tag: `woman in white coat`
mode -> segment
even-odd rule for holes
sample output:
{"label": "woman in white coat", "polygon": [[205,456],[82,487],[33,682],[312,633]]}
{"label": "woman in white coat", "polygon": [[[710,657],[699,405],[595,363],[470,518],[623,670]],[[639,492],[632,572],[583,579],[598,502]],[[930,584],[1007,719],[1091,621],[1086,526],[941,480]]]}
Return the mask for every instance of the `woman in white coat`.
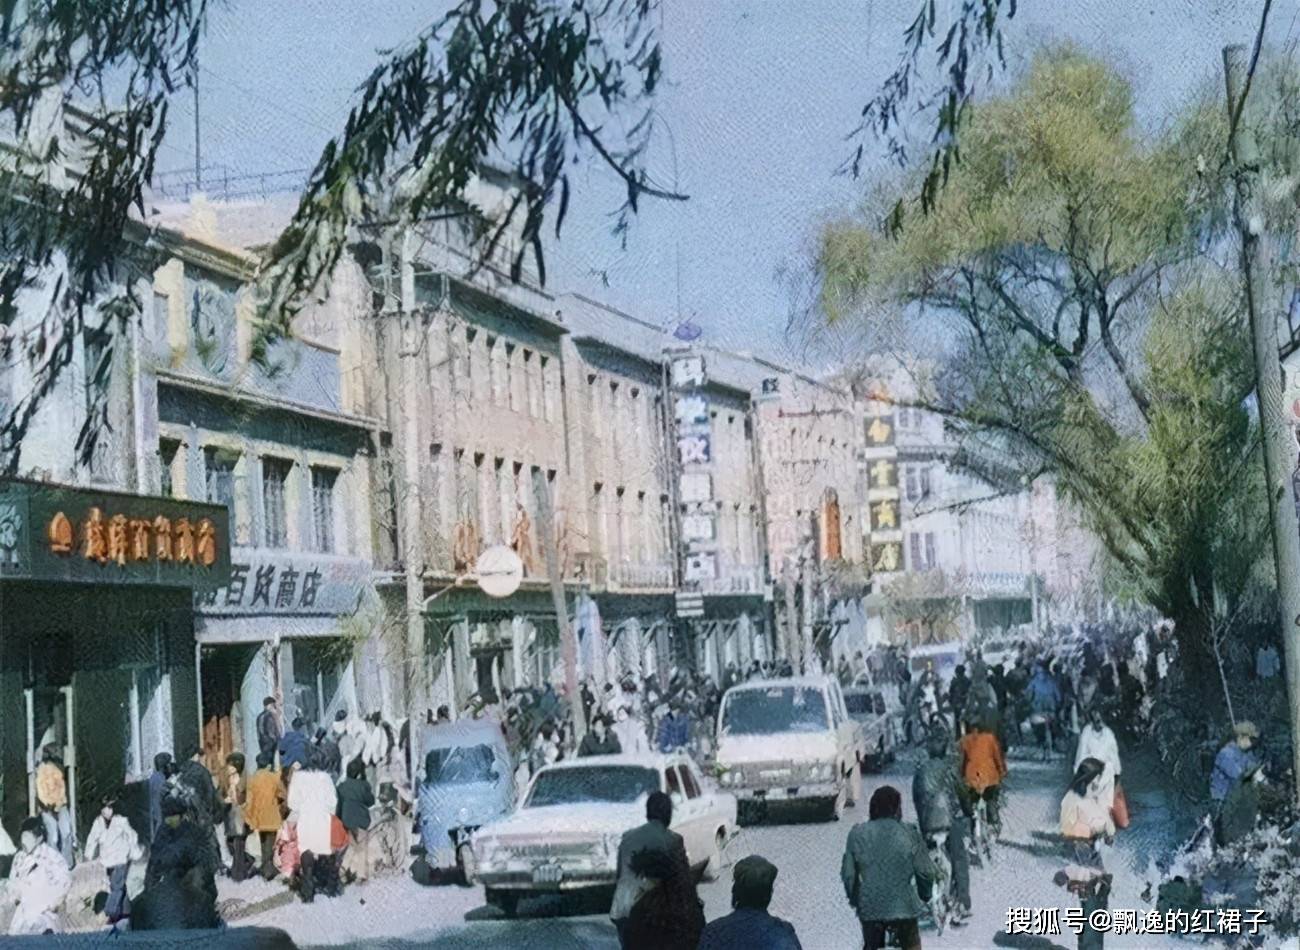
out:
{"label": "woman in white coat", "polygon": [[20,839],[21,848],[14,857],[8,881],[7,897],[17,902],[10,924],[8,934],[14,936],[58,932],[61,926],[59,914],[71,887],[71,873],[62,855],[47,843],[45,826],[41,819],[32,817],[22,822]]}
{"label": "woman in white coat", "polygon": [[295,827],[299,852],[299,894],[305,903],[312,903],[318,886],[330,896],[338,892],[338,871],[331,841],[332,824],[337,808],[337,793],[331,777],[324,769],[323,757],[319,750],[312,750],[305,768],[295,774],[289,788],[287,804],[290,813],[289,820]]}
{"label": "woman in white coat", "polygon": [[1112,805],[1115,798],[1115,787],[1121,773],[1121,765],[1116,738],[1113,732],[1105,723],[1099,706],[1094,705],[1089,709],[1088,722],[1081,731],[1074,764],[1076,772],[1085,759],[1092,758],[1102,762],[1104,769],[1099,779],[1097,796],[1099,800]]}

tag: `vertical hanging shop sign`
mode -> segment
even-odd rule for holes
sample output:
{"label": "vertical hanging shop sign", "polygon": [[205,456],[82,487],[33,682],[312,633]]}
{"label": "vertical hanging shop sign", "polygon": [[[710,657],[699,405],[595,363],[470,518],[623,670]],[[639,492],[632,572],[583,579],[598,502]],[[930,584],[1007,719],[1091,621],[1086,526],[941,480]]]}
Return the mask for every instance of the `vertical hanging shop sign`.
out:
{"label": "vertical hanging shop sign", "polygon": [[899,473],[894,406],[888,390],[883,384],[876,384],[867,402],[864,420],[865,446],[863,456],[867,494],[867,517],[862,520],[867,532],[865,548],[871,573],[880,580],[904,569],[903,542],[899,485]]}
{"label": "vertical hanging shop sign", "polygon": [[671,376],[678,465],[684,587],[700,593],[711,588],[718,575],[717,529],[717,507],[713,493],[711,412],[703,389],[707,380],[704,358],[698,354],[683,353],[671,358]]}

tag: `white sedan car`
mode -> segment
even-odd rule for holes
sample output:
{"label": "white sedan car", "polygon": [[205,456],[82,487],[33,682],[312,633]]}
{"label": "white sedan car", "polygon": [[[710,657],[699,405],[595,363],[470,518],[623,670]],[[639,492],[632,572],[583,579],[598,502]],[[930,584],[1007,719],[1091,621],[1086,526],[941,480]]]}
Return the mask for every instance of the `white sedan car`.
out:
{"label": "white sedan car", "polygon": [[669,793],[674,803],[671,828],[682,836],[690,865],[712,881],[721,871],[724,849],[736,829],[737,800],[706,782],[692,760],[684,754],[641,754],[584,757],[563,761],[543,768],[533,779],[520,807],[510,816],[480,828],[473,838],[478,880],[484,884],[486,901],[513,917],[520,898],[532,893],[613,887],[617,874],[617,853],[622,834],[644,823],[647,795],[657,790]]}

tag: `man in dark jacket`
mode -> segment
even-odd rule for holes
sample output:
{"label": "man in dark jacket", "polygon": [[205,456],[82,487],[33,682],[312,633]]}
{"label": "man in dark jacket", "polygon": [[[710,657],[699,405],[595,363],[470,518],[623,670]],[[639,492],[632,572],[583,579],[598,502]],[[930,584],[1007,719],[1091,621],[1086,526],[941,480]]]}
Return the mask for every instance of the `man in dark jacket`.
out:
{"label": "man in dark jacket", "polygon": [[969,917],[971,904],[969,857],[966,846],[966,819],[959,802],[959,779],[950,755],[951,745],[949,736],[943,730],[934,730],[927,740],[928,759],[918,764],[913,779],[912,792],[914,807],[922,835],[928,843],[939,837],[946,837],[944,847],[952,869],[951,889],[957,904],[953,923],[959,923]]}
{"label": "man in dark jacket", "polygon": [[778,868],[759,855],[751,855],[738,860],[733,868],[732,913],[707,924],[702,935],[697,950],[802,950],[792,924],[768,913]]}
{"label": "man in dark jacket", "polygon": [[334,735],[323,727],[317,729],[314,737],[313,744],[319,750],[321,757],[322,769],[337,780],[343,769],[339,744]]}
{"label": "man in dark jacket", "polygon": [[865,950],[883,950],[891,932],[904,950],[919,950],[921,944],[917,920],[930,896],[936,872],[920,834],[916,827],[902,823],[902,800],[898,790],[885,784],[874,792],[869,804],[869,821],[857,824],[849,833],[841,868],[841,878],[847,898],[856,911],[861,923]]}
{"label": "man in dark jacket", "polygon": [[610,914],[622,941],[627,919],[633,907],[642,896],[655,886],[654,882],[632,870],[632,856],[644,851],[653,851],[663,853],[682,866],[689,866],[682,837],[669,829],[672,817],[672,799],[665,793],[656,790],[646,799],[646,823],[623,834],[618,848],[616,882]]}
{"label": "man in dark jacket", "polygon": [[216,833],[216,825],[222,816],[222,811],[213,777],[203,762],[200,750],[194,746],[192,753],[180,767],[175,782],[188,807],[190,818],[199,829],[207,832],[213,867],[221,867],[221,852]]}
{"label": "man in dark jacket", "polygon": [[303,766],[306,760],[308,743],[308,738],[304,729],[304,721],[300,718],[295,718],[291,724],[291,729],[283,735],[278,744],[282,772],[287,782],[292,769]]}
{"label": "man in dark jacket", "polygon": [[259,753],[274,756],[280,742],[282,733],[276,700],[272,696],[264,699],[263,710],[259,715],[256,722],[256,728],[259,747]]}
{"label": "man in dark jacket", "polygon": [[133,930],[200,929],[218,926],[215,852],[209,846],[207,831],[190,818],[190,804],[181,796],[167,796],[162,805],[163,823],[151,844],[143,891],[132,904],[131,926]]}
{"label": "man in dark jacket", "polygon": [[160,752],[154,756],[154,770],[148,781],[149,826],[148,833],[150,841],[156,835],[163,822],[162,805],[168,782],[175,770],[171,754],[166,752]]}
{"label": "man in dark jacket", "polygon": [[618,737],[609,731],[610,719],[606,714],[596,714],[593,718],[591,724],[591,730],[585,734],[576,754],[580,757],[600,755],[612,755],[619,754],[622,750]]}
{"label": "man in dark jacket", "polygon": [[953,713],[954,721],[963,714],[966,704],[971,685],[971,681],[967,674],[965,664],[958,664],[949,685],[948,696],[949,706]]}

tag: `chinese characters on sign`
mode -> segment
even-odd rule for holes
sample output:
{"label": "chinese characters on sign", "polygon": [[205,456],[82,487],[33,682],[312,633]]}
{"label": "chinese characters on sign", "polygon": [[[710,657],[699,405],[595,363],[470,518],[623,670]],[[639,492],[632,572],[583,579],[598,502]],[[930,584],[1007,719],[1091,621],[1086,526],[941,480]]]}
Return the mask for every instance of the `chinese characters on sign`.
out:
{"label": "chinese characters on sign", "polygon": [[369,581],[369,565],[363,558],[264,549],[252,547],[235,547],[228,582],[225,586],[195,598],[195,608],[207,617],[246,615],[293,615],[342,616],[354,612]]}
{"label": "chinese characters on sign", "polygon": [[132,517],[119,513],[107,516],[98,506],[89,508],[78,530],[63,511],[56,512],[47,525],[47,536],[50,552],[68,557],[76,550],[84,560],[104,564],[111,562],[124,567],[130,562],[167,562],[179,565],[212,566],[218,558],[216,525],[206,516],[192,523],[186,516],[172,519],[160,514],[152,518]]}
{"label": "chinese characters on sign", "polygon": [[674,390],[674,415],[679,461],[681,467],[680,494],[682,537],[685,549],[684,580],[698,590],[712,583],[718,576],[717,532],[711,472],[712,455],[710,406],[702,391],[707,379],[703,357],[683,353],[672,360],[671,375]]}
{"label": "chinese characters on sign", "polygon": [[867,444],[874,447],[891,446],[894,441],[894,434],[893,415],[889,414],[876,416],[869,418],[866,429]]}
{"label": "chinese characters on sign", "polygon": [[870,502],[870,527],[873,532],[896,530],[899,528],[899,501],[891,499]]}
{"label": "chinese characters on sign", "polygon": [[871,568],[873,573],[890,573],[900,571],[903,566],[903,550],[901,541],[888,541],[871,544]]}
{"label": "chinese characters on sign", "polygon": [[315,608],[322,581],[322,572],[316,567],[301,572],[290,565],[267,564],[254,567],[247,563],[232,563],[229,584],[224,588],[210,592],[196,599],[196,605],[230,607],[293,609],[309,611]]}
{"label": "chinese characters on sign", "polygon": [[1063,934],[1063,927],[1079,936],[1087,927],[1100,933],[1128,934],[1221,935],[1258,935],[1269,922],[1266,912],[1261,909],[1249,909],[1222,907],[1191,910],[1177,910],[1097,909],[1086,915],[1082,907],[1054,908],[1007,907],[1004,930],[1008,935],[1023,934],[1045,936]]}

